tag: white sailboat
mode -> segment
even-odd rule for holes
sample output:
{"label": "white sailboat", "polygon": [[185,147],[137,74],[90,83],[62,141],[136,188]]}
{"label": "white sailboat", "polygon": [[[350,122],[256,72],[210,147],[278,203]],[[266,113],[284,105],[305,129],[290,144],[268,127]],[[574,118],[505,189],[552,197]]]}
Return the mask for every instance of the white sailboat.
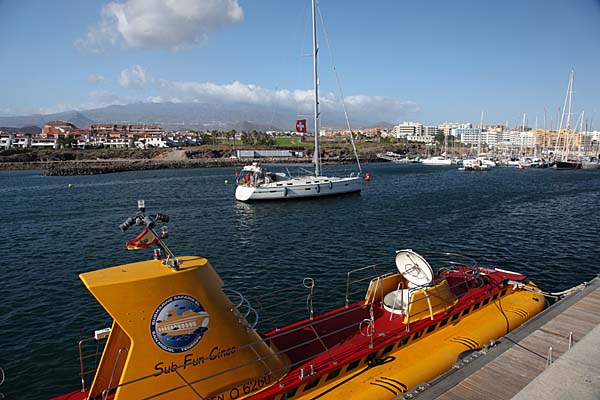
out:
{"label": "white sailboat", "polygon": [[444,155],[440,156],[434,156],[430,157],[420,160],[420,164],[421,163],[425,165],[445,165],[449,166],[452,162],[451,158],[447,158],[445,157],[447,156]]}
{"label": "white sailboat", "polygon": [[238,181],[235,195],[237,200],[242,201],[274,200],[295,199],[313,197],[323,197],[358,192],[362,191],[362,182],[360,174],[360,163],[358,175],[353,173],[348,177],[328,176],[321,175],[321,169],[319,153],[320,112],[319,112],[317,55],[318,51],[315,0],[312,0],[313,56],[314,98],[314,119],[315,145],[313,161],[314,165],[314,175],[291,177],[283,174],[266,171],[264,167],[256,163],[243,167],[242,176]]}
{"label": "white sailboat", "polygon": [[452,159],[449,157],[447,157],[447,135],[445,132],[444,137],[444,151],[442,155],[438,156],[433,156],[426,158],[420,160],[419,162],[425,165],[438,165],[436,166],[444,165],[448,166],[452,164]]}
{"label": "white sailboat", "polygon": [[487,171],[492,168],[496,167],[496,163],[480,152],[481,148],[481,137],[483,129],[483,116],[484,114],[482,110],[480,125],[480,129],[478,137],[477,152],[477,156],[474,158],[463,159],[463,167],[459,168],[459,170],[470,171]]}

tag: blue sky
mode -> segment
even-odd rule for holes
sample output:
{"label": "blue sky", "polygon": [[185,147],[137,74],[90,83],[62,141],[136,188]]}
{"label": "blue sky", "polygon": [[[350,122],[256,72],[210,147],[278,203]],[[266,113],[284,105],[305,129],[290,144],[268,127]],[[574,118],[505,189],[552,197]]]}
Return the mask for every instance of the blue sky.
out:
{"label": "blue sky", "polygon": [[[191,101],[236,102],[259,102],[276,108],[292,102],[299,111],[311,106],[311,79],[309,0],[124,0],[118,1],[78,0],[0,0],[0,116],[22,115],[86,109],[133,102]],[[600,0],[411,1],[401,0],[358,1],[342,0],[320,0],[320,6],[344,96],[352,119],[353,113],[394,124],[408,119],[433,124],[449,121],[478,123],[483,110],[485,122],[519,124],[525,112],[532,127],[536,114],[542,127],[544,111],[555,121],[558,107],[562,105],[571,66],[575,68],[574,109],[600,120]],[[325,109],[339,103],[340,93],[329,61],[330,57],[325,37],[320,38],[321,93]]]}

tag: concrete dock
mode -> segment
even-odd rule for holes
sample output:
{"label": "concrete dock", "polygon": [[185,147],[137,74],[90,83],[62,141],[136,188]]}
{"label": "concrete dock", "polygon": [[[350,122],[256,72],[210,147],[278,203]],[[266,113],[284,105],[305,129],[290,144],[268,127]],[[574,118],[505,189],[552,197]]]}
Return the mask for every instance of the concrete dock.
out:
{"label": "concrete dock", "polygon": [[581,290],[561,300],[525,324],[499,340],[495,345],[476,353],[456,364],[452,370],[431,382],[419,386],[397,399],[436,400],[518,400],[541,398],[546,400],[571,399],[600,399],[600,277],[597,277]]}

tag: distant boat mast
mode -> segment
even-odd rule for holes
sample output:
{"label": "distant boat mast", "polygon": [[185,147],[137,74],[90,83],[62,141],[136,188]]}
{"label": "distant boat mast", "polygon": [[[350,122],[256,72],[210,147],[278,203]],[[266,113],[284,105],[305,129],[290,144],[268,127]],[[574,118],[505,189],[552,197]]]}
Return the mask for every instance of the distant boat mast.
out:
{"label": "distant boat mast", "polygon": [[566,161],[564,155],[566,152],[566,145],[569,133],[568,132],[570,125],[570,121],[572,101],[572,92],[574,76],[574,68],[572,68],[570,74],[567,89],[560,119],[555,147],[555,158],[559,147],[565,113],[568,103],[568,109],[566,129],[567,131],[564,142],[565,144],[564,149],[561,155],[561,159]]}
{"label": "distant boat mast", "polygon": [[480,125],[480,129],[478,137],[477,152],[476,158],[477,157],[478,157],[481,151],[481,139],[483,128],[483,121],[484,111],[482,111],[481,114]]}

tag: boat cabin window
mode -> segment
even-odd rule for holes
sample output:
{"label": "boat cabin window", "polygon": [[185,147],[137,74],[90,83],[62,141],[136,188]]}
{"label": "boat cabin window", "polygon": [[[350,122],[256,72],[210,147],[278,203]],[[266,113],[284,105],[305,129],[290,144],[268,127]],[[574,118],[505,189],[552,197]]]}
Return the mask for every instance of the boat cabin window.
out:
{"label": "boat cabin window", "polygon": [[501,296],[505,296],[507,291],[507,289],[505,289],[501,292]]}
{"label": "boat cabin window", "polygon": [[399,342],[398,347],[399,348],[407,344],[409,340],[409,337],[407,337],[403,339]]}
{"label": "boat cabin window", "polygon": [[413,337],[413,341],[421,337],[423,333],[423,330],[420,330],[420,331],[414,334]]}
{"label": "boat cabin window", "polygon": [[361,360],[359,359],[354,361],[349,364],[346,370],[347,372],[352,370],[356,368],[360,364]]}
{"label": "boat cabin window", "polygon": [[426,332],[428,334],[434,331],[436,326],[435,324],[433,325],[432,325],[429,327],[428,328]]}
{"label": "boat cabin window", "polygon": [[462,315],[464,316],[468,314],[470,312],[470,308],[471,307],[467,308],[463,311]]}
{"label": "boat cabin window", "polygon": [[[383,350],[382,355],[384,355],[392,351],[394,347],[394,344],[391,345],[387,347]],[[369,361],[368,359],[367,361]]]}
{"label": "boat cabin window", "polygon": [[313,388],[318,385],[319,379],[319,378],[316,379],[310,382],[305,385],[303,390],[306,391],[307,391]]}
{"label": "boat cabin window", "polygon": [[497,293],[492,297],[492,301],[495,301],[498,297],[499,294]]}
{"label": "boat cabin window", "polygon": [[449,319],[450,318],[446,318],[440,322],[439,326],[440,328],[446,325]]}
{"label": "boat cabin window", "polygon": [[[370,354],[369,354],[365,360],[366,363],[368,363],[377,357],[377,352],[375,352]],[[385,352],[385,350],[389,349],[388,352],[392,350],[391,349],[393,349],[393,345],[391,345],[386,348],[382,354],[386,353]]]}
{"label": "boat cabin window", "polygon": [[341,369],[342,368],[339,368],[329,373],[326,378],[326,381],[328,381],[335,378],[340,375]]}
{"label": "boat cabin window", "polygon": [[488,298],[483,301],[483,305],[487,305],[489,303],[490,299]]}
{"label": "boat cabin window", "polygon": [[295,387],[290,390],[291,391],[286,392],[286,393],[283,398],[288,399],[289,399],[295,396],[298,389],[298,387]]}
{"label": "boat cabin window", "polygon": [[456,321],[459,317],[460,314],[458,313],[454,315],[453,315],[451,319],[452,322]]}

